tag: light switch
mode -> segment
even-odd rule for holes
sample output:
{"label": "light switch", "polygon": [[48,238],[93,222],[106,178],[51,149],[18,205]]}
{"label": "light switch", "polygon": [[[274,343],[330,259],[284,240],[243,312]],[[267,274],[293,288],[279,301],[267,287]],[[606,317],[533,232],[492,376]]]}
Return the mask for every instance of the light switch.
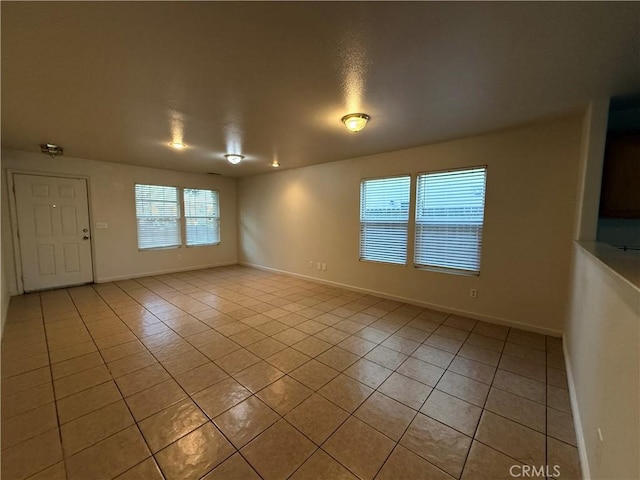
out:
{"label": "light switch", "polygon": [[96,222],[96,228],[99,229],[107,229],[108,227],[108,223],[104,222]]}

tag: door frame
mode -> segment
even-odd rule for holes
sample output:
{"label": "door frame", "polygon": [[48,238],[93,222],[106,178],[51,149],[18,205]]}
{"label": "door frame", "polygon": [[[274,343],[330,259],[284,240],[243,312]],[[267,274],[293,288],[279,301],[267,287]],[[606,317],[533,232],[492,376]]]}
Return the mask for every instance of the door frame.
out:
{"label": "door frame", "polygon": [[95,257],[95,251],[93,239],[93,231],[91,194],[91,178],[86,175],[78,175],[61,173],[57,173],[35,170],[7,169],[7,180],[12,241],[15,276],[17,294],[25,294],[24,288],[23,275],[20,240],[18,234],[17,202],[15,188],[14,175],[26,175],[85,180],[87,189],[87,201],[89,221],[90,244],[91,254],[92,280],[96,284]]}

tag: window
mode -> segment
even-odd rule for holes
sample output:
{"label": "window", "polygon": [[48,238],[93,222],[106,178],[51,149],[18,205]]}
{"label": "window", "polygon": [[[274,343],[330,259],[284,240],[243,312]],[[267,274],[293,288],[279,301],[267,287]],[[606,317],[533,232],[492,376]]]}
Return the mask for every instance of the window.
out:
{"label": "window", "polygon": [[360,259],[365,260],[398,264],[406,264],[407,250],[407,236],[409,213],[410,187],[410,176],[363,180],[361,184],[360,233]]}
{"label": "window", "polygon": [[415,248],[414,262],[416,266],[437,267],[479,274],[482,239],[486,175],[486,167],[468,169],[429,173],[418,176],[417,181]]}
{"label": "window", "polygon": [[220,243],[219,217],[218,192],[207,190],[193,189],[185,188],[183,192],[186,232],[186,246],[207,245],[211,245]]}
{"label": "window", "polygon": [[135,196],[138,236],[138,245],[139,249],[174,247],[181,245],[180,210],[177,187],[135,184]]}

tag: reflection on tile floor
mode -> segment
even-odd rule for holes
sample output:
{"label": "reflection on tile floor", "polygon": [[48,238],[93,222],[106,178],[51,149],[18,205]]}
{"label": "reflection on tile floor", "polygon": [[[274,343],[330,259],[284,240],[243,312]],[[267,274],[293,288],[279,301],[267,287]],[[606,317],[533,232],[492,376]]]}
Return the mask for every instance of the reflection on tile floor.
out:
{"label": "reflection on tile floor", "polygon": [[579,479],[580,473],[560,340],[281,275],[235,266],[30,294],[12,298],[2,346],[2,479],[285,479],[500,479],[523,473],[523,465],[549,466],[548,475],[564,479]]}

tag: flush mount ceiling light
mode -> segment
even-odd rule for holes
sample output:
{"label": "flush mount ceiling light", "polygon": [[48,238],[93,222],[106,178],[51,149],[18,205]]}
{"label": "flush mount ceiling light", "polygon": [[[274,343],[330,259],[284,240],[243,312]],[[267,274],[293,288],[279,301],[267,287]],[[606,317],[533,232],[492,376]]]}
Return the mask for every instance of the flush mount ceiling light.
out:
{"label": "flush mount ceiling light", "polygon": [[54,144],[46,143],[47,144],[42,144],[40,145],[41,149],[41,152],[44,153],[49,154],[52,158],[63,155],[63,148],[59,146]]}
{"label": "flush mount ceiling light", "polygon": [[342,117],[342,122],[346,125],[347,129],[353,132],[358,132],[362,130],[370,119],[369,115],[362,113],[353,113]]}
{"label": "flush mount ceiling light", "polygon": [[279,161],[277,160],[273,160],[271,164],[271,165],[273,168],[277,168],[280,167]]}
{"label": "flush mount ceiling light", "polygon": [[182,149],[186,148],[186,145],[180,142],[171,142],[169,145],[175,149],[181,150]]}
{"label": "flush mount ceiling light", "polygon": [[230,163],[234,164],[234,165],[239,163],[245,158],[243,155],[237,154],[226,154],[225,157]]}

